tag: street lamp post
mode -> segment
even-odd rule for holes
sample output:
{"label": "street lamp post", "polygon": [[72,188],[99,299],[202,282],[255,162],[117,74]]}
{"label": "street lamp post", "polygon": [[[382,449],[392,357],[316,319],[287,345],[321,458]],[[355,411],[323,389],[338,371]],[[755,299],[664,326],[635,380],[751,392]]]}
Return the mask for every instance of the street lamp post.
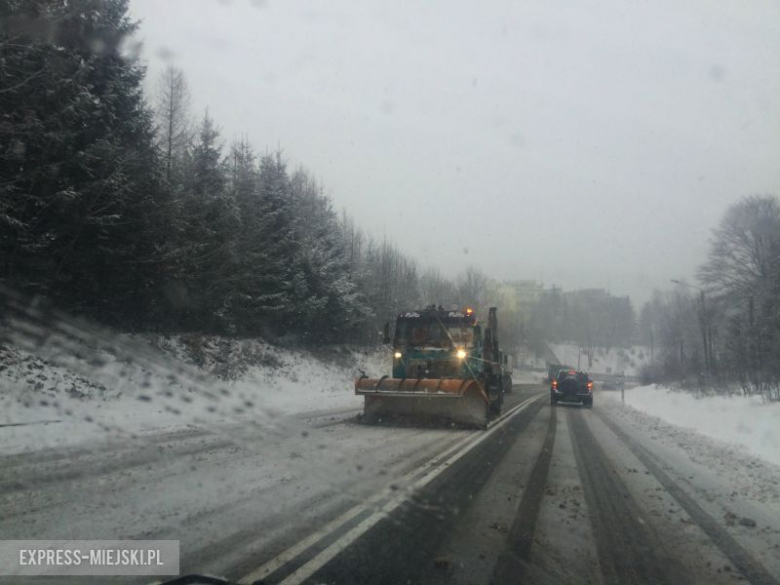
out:
{"label": "street lamp post", "polygon": [[709,374],[711,370],[712,359],[711,352],[708,346],[707,320],[705,300],[705,291],[703,288],[675,279],[671,279],[671,282],[679,285],[699,291],[700,313],[700,323],[703,345],[705,371]]}

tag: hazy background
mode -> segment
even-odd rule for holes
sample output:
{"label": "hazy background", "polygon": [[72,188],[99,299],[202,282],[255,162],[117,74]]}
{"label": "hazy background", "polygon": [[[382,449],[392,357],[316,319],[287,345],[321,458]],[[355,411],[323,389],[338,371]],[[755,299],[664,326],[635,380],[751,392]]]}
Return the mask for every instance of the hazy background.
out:
{"label": "hazy background", "polygon": [[131,13],[142,20],[143,57],[148,61],[150,91],[161,69],[170,63],[185,70],[193,96],[193,113],[200,116],[206,107],[222,129],[226,144],[243,133],[257,146],[282,147],[292,166],[302,161],[323,181],[338,208],[346,208],[359,224],[397,241],[402,250],[451,277],[471,262],[497,279],[531,278],[568,287],[604,287],[616,294],[630,294],[638,307],[653,287],[668,287],[670,278],[691,276],[706,254],[708,235],[728,205],[748,193],[780,193],[780,5],[774,2],[652,1],[625,5],[619,2],[428,2],[131,0]]}

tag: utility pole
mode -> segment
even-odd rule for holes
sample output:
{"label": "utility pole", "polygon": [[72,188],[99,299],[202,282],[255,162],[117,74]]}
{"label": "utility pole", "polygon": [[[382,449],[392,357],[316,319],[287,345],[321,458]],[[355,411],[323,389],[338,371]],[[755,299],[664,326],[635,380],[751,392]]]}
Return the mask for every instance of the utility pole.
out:
{"label": "utility pole", "polygon": [[708,320],[706,311],[705,292],[703,288],[689,284],[679,280],[671,279],[673,283],[699,291],[699,317],[703,346],[703,353],[705,372],[709,375],[711,371],[712,358],[711,351],[711,340],[708,341]]}
{"label": "utility pole", "polygon": [[702,288],[700,291],[700,316],[701,330],[703,343],[705,364],[705,370],[708,374],[711,369],[711,364],[707,332],[706,304],[705,303],[705,292]]}
{"label": "utility pole", "polygon": [[654,333],[653,326],[651,323],[650,332],[650,341],[651,365],[654,365]]}

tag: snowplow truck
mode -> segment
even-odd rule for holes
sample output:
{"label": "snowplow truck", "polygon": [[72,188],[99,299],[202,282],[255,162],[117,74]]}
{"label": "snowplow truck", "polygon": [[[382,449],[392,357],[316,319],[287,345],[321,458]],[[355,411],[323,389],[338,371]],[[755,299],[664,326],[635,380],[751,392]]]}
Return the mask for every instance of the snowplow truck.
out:
{"label": "snowplow truck", "polygon": [[[490,308],[487,325],[484,329],[471,308],[451,312],[440,307],[429,306],[423,310],[404,312],[397,316],[392,344],[392,375],[379,378],[362,377],[355,382],[355,394],[365,396],[363,421],[374,422],[390,416],[408,416],[440,419],[459,425],[487,428],[491,415],[500,414],[504,396],[503,379],[499,353],[497,308]],[[385,343],[389,343],[389,322],[385,327]]]}

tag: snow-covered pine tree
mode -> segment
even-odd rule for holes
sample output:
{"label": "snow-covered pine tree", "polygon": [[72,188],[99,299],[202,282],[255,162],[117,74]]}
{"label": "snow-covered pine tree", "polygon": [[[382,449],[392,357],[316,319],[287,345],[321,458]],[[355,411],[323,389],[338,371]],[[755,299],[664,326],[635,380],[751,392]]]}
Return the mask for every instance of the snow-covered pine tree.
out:
{"label": "snow-covered pine tree", "polygon": [[182,163],[193,138],[189,112],[190,96],[189,88],[183,71],[173,66],[168,66],[160,75],[158,79],[155,105],[157,141],[165,171],[165,178],[168,183],[172,183],[182,180],[175,174],[179,174],[184,170]]}
{"label": "snow-covered pine tree", "polygon": [[198,129],[197,139],[191,154],[181,208],[182,214],[177,223],[183,243],[188,247],[177,271],[177,283],[172,301],[180,310],[184,326],[207,331],[230,331],[233,326],[230,304],[234,287],[233,281],[236,265],[236,236],[239,226],[238,208],[228,189],[228,168],[223,158],[219,131],[207,111]]}
{"label": "snow-covered pine tree", "polygon": [[296,277],[293,262],[298,245],[295,229],[295,211],[292,204],[289,176],[280,152],[273,155],[267,154],[261,157],[257,179],[257,197],[246,195],[241,200],[241,235],[238,249],[239,269],[237,276],[237,313],[240,317],[240,323],[247,333],[259,333],[274,328],[280,333],[294,325],[296,311],[292,291]]}
{"label": "snow-covered pine tree", "polygon": [[293,289],[294,298],[298,311],[298,328],[305,337],[318,340],[329,341],[343,339],[363,327],[371,312],[353,276],[339,221],[330,201],[317,181],[305,170],[299,169],[291,176],[291,193],[296,211],[296,230],[299,236],[298,253],[294,261],[296,280]]}
{"label": "snow-covered pine tree", "polygon": [[156,296],[157,252],[161,232],[154,213],[163,203],[158,185],[158,163],[153,142],[152,113],[144,101],[141,86],[145,71],[141,63],[121,53],[120,45],[137,27],[127,16],[127,0],[53,0],[46,2],[23,0],[0,3],[0,66],[4,89],[0,94],[0,222],[0,268],[4,281],[32,292],[47,294],[63,305],[106,321],[132,326],[149,313],[150,299]]}

